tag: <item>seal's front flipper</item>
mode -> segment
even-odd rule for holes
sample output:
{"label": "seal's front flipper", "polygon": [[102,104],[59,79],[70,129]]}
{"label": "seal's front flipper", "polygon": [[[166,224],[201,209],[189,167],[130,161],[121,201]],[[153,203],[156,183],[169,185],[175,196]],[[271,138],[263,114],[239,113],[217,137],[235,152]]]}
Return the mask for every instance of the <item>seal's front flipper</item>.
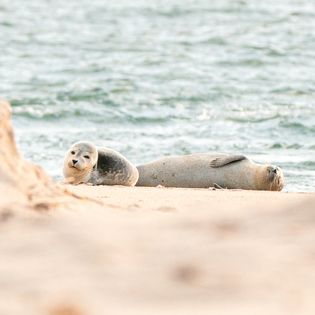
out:
{"label": "seal's front flipper", "polygon": [[216,168],[224,166],[232,163],[241,161],[247,159],[247,157],[243,155],[228,155],[230,156],[218,157],[214,159],[210,162],[210,166],[213,168]]}
{"label": "seal's front flipper", "polygon": [[214,183],[213,187],[216,189],[225,190],[227,190],[227,188],[224,188],[222,187],[218,184]]}

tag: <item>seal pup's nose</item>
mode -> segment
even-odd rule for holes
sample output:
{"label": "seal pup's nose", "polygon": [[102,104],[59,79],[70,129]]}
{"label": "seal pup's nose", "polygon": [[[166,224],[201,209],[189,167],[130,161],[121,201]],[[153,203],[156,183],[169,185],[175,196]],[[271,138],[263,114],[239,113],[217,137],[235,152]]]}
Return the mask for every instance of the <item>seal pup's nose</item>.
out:
{"label": "seal pup's nose", "polygon": [[72,160],[73,165],[75,165],[78,161],[79,160]]}

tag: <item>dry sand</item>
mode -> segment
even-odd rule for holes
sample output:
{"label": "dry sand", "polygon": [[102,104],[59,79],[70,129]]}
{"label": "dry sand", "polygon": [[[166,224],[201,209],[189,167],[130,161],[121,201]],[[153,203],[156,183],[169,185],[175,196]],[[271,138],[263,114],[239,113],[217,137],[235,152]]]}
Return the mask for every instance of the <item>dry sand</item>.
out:
{"label": "dry sand", "polygon": [[241,191],[216,191],[201,189],[102,187],[57,185],[39,168],[23,160],[16,150],[9,118],[9,105],[2,103],[0,107],[0,236],[0,315],[24,315],[39,314],[56,315],[175,314],[315,314],[315,194]]}

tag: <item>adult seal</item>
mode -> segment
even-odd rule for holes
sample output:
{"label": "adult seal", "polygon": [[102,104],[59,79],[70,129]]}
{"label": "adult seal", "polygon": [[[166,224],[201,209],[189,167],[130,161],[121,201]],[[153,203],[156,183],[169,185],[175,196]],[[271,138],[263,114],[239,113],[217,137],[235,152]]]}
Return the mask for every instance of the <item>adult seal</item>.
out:
{"label": "adult seal", "polygon": [[231,189],[258,190],[281,191],[284,185],[284,178],[282,170],[278,166],[257,164],[243,155],[209,154],[196,154],[181,156],[175,156],[165,157],[147,164],[138,166],[139,178],[136,186],[149,186],[153,187],[159,185],[167,187],[202,188],[217,187]]}
{"label": "adult seal", "polygon": [[134,186],[138,179],[138,169],[122,155],[114,150],[104,147],[98,148],[93,144],[89,142],[82,142],[84,141],[75,143],[71,146],[67,153],[64,161],[63,174],[67,183],[76,184],[85,183],[93,185],[115,185]]}

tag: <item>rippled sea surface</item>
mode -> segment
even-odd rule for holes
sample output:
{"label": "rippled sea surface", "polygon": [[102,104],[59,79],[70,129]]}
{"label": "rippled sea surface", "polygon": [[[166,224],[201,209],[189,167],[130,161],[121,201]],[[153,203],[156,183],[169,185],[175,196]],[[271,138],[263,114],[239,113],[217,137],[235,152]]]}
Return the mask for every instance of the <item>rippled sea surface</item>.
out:
{"label": "rippled sea surface", "polygon": [[73,142],[84,139],[118,150],[135,163],[146,162],[164,155],[214,151],[244,153],[256,161],[277,164],[285,170],[287,191],[315,191],[315,2],[307,0],[244,0],[240,1],[216,0],[164,0],[103,1],[99,0],[14,0],[1,0],[0,5],[0,95],[13,103],[13,118],[18,144],[25,157],[41,165],[58,180],[62,178],[61,167],[65,151]]}

